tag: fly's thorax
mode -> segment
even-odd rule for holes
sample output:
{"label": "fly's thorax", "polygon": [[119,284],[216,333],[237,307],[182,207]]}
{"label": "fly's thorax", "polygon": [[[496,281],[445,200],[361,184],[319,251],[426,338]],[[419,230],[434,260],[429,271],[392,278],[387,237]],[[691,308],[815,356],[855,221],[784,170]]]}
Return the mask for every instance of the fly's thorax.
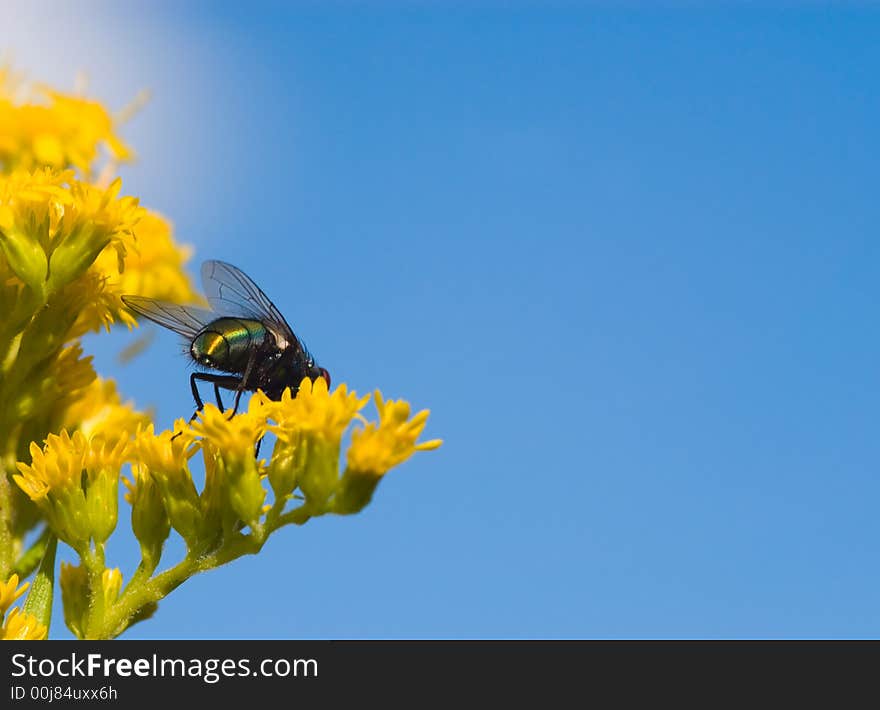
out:
{"label": "fly's thorax", "polygon": [[314,360],[307,352],[300,348],[290,348],[284,351],[277,351],[275,355],[264,360],[259,367],[258,379],[253,385],[260,388],[271,399],[276,400],[280,399],[285,388],[289,388],[295,397],[300,384],[304,376],[314,380],[322,376],[330,386],[330,377],[327,370],[317,365]]}
{"label": "fly's thorax", "polygon": [[283,350],[275,350],[259,363],[254,387],[258,387],[271,399],[279,400],[284,389],[289,387],[295,396],[298,387],[303,378],[310,375],[309,355],[300,347],[289,347]]}
{"label": "fly's thorax", "polygon": [[191,343],[190,352],[194,360],[204,366],[230,372],[240,372],[244,370],[255,349],[262,350],[269,344],[274,342],[273,336],[260,321],[237,318],[219,318],[211,323],[198,333]]}

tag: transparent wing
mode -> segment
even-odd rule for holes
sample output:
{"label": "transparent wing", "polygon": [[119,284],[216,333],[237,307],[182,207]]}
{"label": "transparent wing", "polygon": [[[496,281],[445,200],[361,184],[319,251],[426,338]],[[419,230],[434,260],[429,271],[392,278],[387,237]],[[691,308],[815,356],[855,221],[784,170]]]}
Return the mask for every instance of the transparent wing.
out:
{"label": "transparent wing", "polygon": [[122,301],[133,311],[173,331],[190,339],[194,338],[203,328],[218,318],[218,314],[210,310],[195,307],[183,306],[146,297],[122,295]]}
{"label": "transparent wing", "polygon": [[201,275],[206,297],[218,315],[243,316],[269,322],[278,328],[292,342],[296,342],[293,332],[283,316],[265,294],[245,273],[228,263],[215,260],[204,261],[201,270]]}

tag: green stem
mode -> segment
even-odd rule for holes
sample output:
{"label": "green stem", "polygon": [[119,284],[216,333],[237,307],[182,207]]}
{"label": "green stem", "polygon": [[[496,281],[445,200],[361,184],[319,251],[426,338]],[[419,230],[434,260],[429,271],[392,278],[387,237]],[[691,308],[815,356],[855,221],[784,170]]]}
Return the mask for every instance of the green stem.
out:
{"label": "green stem", "polygon": [[13,532],[12,490],[11,482],[7,473],[8,468],[5,464],[0,471],[0,580],[5,581],[11,575],[15,562],[16,543]]}
{"label": "green stem", "polygon": [[129,587],[136,587],[142,584],[149,579],[155,568],[155,565],[151,566],[146,563],[143,558],[142,559],[135,572],[123,591],[120,597],[124,596]]}
{"label": "green stem", "polygon": [[158,602],[192,575],[218,567],[246,554],[255,554],[260,550],[265,540],[265,535],[258,539],[251,536],[238,536],[213,553],[205,555],[190,555],[175,566],[149,579],[132,580],[117,602],[106,612],[96,638],[112,638],[123,632],[138,611],[149,604]]}
{"label": "green stem", "polygon": [[115,604],[103,611],[100,625],[94,624],[90,615],[89,638],[112,639],[124,631],[138,612],[149,604],[157,603],[185,581],[196,574],[219,567],[245,555],[258,553],[271,533],[288,524],[302,525],[314,516],[305,505],[281,515],[279,510],[271,509],[264,524],[255,529],[251,535],[238,535],[229,539],[222,547],[208,554],[191,553],[181,562],[151,578],[147,577],[149,569],[141,565]]}
{"label": "green stem", "polygon": [[104,550],[102,544],[97,544],[94,550],[90,549],[85,550],[81,556],[87,571],[90,600],[87,622],[85,632],[85,639],[94,639],[103,638],[100,634],[106,612],[105,605],[105,596],[103,586],[103,573],[105,568]]}
{"label": "green stem", "polygon": [[312,518],[322,514],[313,510],[306,504],[301,506],[279,516],[275,525],[271,528],[270,532],[289,524],[302,525]]}

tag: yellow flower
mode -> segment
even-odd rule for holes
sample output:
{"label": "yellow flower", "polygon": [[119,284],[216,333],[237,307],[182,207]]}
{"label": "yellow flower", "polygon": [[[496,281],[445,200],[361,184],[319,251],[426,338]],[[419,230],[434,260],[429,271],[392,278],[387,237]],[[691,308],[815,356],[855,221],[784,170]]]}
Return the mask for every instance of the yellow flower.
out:
{"label": "yellow flower", "polygon": [[0,582],[0,617],[2,617],[13,603],[26,591],[29,586],[29,582],[24,582],[19,587],[19,578],[17,574],[13,574],[6,583]]}
{"label": "yellow flower", "polygon": [[180,419],[175,422],[175,434],[167,430],[155,435],[153,423],[137,430],[134,447],[136,454],[136,460],[145,465],[153,472],[165,475],[174,475],[178,472],[187,468],[188,462],[199,449],[199,445],[195,441],[196,437],[185,420]]}
{"label": "yellow flower", "polygon": [[88,439],[109,432],[135,432],[139,426],[146,426],[149,422],[149,416],[134,409],[131,404],[123,404],[114,380],[97,378],[81,390],[74,403],[66,409],[62,426],[66,428],[78,427]]}
{"label": "yellow flower", "polygon": [[[103,106],[93,101],[43,88],[30,92],[24,102],[14,101],[8,74],[5,70],[0,78],[0,168],[8,172],[16,168],[30,168],[46,166],[56,168],[75,166],[88,176],[98,155],[99,148],[106,147],[115,161],[131,160],[132,152],[121,140],[117,134],[114,120]],[[18,94],[23,93],[18,86]]]}
{"label": "yellow flower", "polygon": [[103,328],[109,331],[112,324],[119,322],[131,328],[137,323],[132,313],[124,304],[121,298],[122,294],[133,294],[178,303],[202,302],[202,298],[195,290],[189,277],[184,270],[184,264],[190,258],[190,247],[179,246],[173,241],[170,224],[157,214],[144,211],[133,227],[131,237],[118,242],[112,242],[100,252],[88,272],[77,282],[85,294],[78,319],[70,334],[76,336]]}
{"label": "yellow flower", "polygon": [[79,550],[92,538],[97,542],[104,542],[115,528],[117,516],[117,493],[118,471],[125,458],[128,447],[128,432],[118,432],[115,437],[97,437],[91,441],[79,430],[71,436],[63,429],[61,435],[50,434],[43,449],[32,442],[30,449],[32,464],[17,463],[20,475],[14,476],[15,482],[42,510],[52,528],[60,538]]}
{"label": "yellow flower", "polygon": [[119,293],[110,285],[108,277],[90,268],[86,273],[58,292],[69,307],[65,310],[78,314],[68,331],[68,337],[75,338],[90,332],[97,332],[103,329],[109,332],[112,324],[121,323],[130,329],[137,323],[122,301]]}
{"label": "yellow flower", "polygon": [[25,226],[27,220],[33,219],[33,227],[41,229],[47,227],[45,236],[47,240],[54,237],[63,213],[64,206],[71,204],[74,198],[69,189],[69,183],[75,180],[73,171],[41,168],[31,171],[21,169],[0,178],[0,228],[9,229],[16,221]]}
{"label": "yellow flower", "polygon": [[124,259],[133,241],[133,228],[144,213],[136,198],[130,197],[117,198],[121,187],[121,180],[117,177],[106,190],[75,181],[70,182],[70,192],[74,199],[73,203],[65,209],[59,229],[59,238],[50,256],[50,269],[48,284],[50,292],[80,276],[92,265],[99,254],[109,246],[116,250],[120,272],[124,269]]}
{"label": "yellow flower", "polygon": [[20,463],[16,464],[21,474],[13,477],[20,487],[34,502],[41,503],[52,493],[56,494],[66,491],[81,489],[81,476],[84,465],[87,443],[82,432],[76,432],[72,438],[64,429],[60,435],[51,434],[47,437],[45,448],[39,447],[35,442],[31,443],[30,450],[32,461],[31,465]]}
{"label": "yellow flower", "polygon": [[48,628],[44,625],[33,615],[25,612],[20,612],[19,608],[13,608],[9,613],[0,629],[0,639],[7,640],[45,640],[48,634]]}
{"label": "yellow flower", "polygon": [[[142,477],[148,474],[160,491],[164,507],[171,525],[184,539],[191,549],[198,545],[202,534],[203,517],[199,497],[187,462],[201,448],[190,428],[182,418],[175,423],[176,435],[166,430],[156,436],[152,424],[137,432],[133,448],[135,463],[146,467],[147,472],[136,468],[136,476]],[[154,546],[156,531],[145,533]],[[136,501],[137,497],[133,496],[131,501]]]}
{"label": "yellow flower", "polygon": [[[72,173],[67,171],[58,172],[47,170],[40,170],[33,173],[20,172],[7,177],[0,177],[0,246],[8,267],[36,296],[36,303],[24,303],[31,313],[46,299],[45,282],[48,276],[48,259],[47,252],[58,231],[65,207],[72,203],[73,197],[65,186],[72,178]],[[13,310],[15,316],[22,317]]]}
{"label": "yellow flower", "polygon": [[122,271],[117,256],[112,248],[105,248],[95,261],[94,270],[107,277],[107,290],[115,295],[130,294],[144,296],[176,303],[193,303],[202,301],[202,297],[195,290],[191,280],[184,270],[184,266],[191,256],[191,247],[178,245],[174,242],[170,223],[156,212],[145,211],[133,229],[134,237],[125,256]]}
{"label": "yellow flower", "polygon": [[134,197],[117,197],[122,183],[117,179],[105,190],[73,179],[73,172],[42,169],[34,172],[19,171],[8,176],[0,176],[0,246],[11,270],[40,297],[37,307],[52,294],[84,274],[103,250],[109,246],[115,250],[120,267],[133,240],[133,228],[144,212]]}
{"label": "yellow flower", "polygon": [[347,465],[350,470],[381,476],[388,470],[408,459],[416,451],[437,449],[443,442],[438,439],[419,443],[415,443],[424,428],[430,410],[422,410],[410,419],[410,404],[405,401],[383,400],[381,393],[376,389],[375,399],[380,419],[378,425],[370,423],[361,429],[355,429],[352,433],[352,442],[347,455]]}
{"label": "yellow flower", "polygon": [[206,470],[205,487],[201,497],[206,526],[224,532],[227,536],[233,531],[236,521],[240,519],[253,526],[259,521],[266,493],[262,485],[260,464],[255,460],[254,449],[257,441],[262,437],[266,429],[265,413],[259,412],[257,408],[231,416],[231,412],[222,412],[212,404],[207,404],[199,413],[199,418],[191,424],[191,429],[202,438],[202,446]]}
{"label": "yellow flower", "polygon": [[92,364],[93,356],[83,356],[83,349],[80,343],[76,342],[61,349],[51,367],[49,375],[56,387],[58,396],[70,395],[71,399],[80,397],[88,387],[94,386],[97,377]]}
{"label": "yellow flower", "polygon": [[383,400],[381,393],[377,389],[375,397],[380,419],[378,424],[370,422],[363,428],[352,430],[352,441],[347,453],[347,467],[333,498],[333,511],[340,514],[351,514],[359,511],[368,504],[382,477],[388,470],[409,458],[415,451],[437,449],[442,443],[441,439],[417,443],[418,438],[425,426],[429,411],[423,410],[410,419],[410,404],[404,401]]}
{"label": "yellow flower", "polygon": [[302,380],[295,397],[286,389],[279,401],[271,401],[260,393],[251,400],[251,410],[262,413],[277,423],[268,428],[277,435],[278,439],[268,471],[268,478],[278,500],[288,498],[298,486],[311,509],[317,511],[323,509],[339,478],[339,453],[342,434],[369,399],[369,395],[360,398],[343,383],[330,393],[325,378],[318,377],[313,383],[308,377]]}
{"label": "yellow flower", "polygon": [[274,402],[262,395],[252,400],[251,407],[257,411],[265,410],[265,415],[278,423],[269,427],[281,440],[289,441],[300,432],[307,431],[315,434],[329,441],[338,441],[354,417],[365,405],[369,400],[369,395],[359,398],[354,391],[348,392],[347,385],[342,383],[330,394],[326,380],[322,377],[317,377],[313,383],[308,377],[302,380],[295,398],[287,388],[279,401]]}
{"label": "yellow flower", "polygon": [[226,458],[254,458],[254,446],[266,429],[265,416],[261,417],[252,411],[242,412],[232,417],[230,412],[223,412],[209,402],[199,413],[198,418],[189,425],[193,433],[201,437],[204,444],[209,444],[219,450]]}

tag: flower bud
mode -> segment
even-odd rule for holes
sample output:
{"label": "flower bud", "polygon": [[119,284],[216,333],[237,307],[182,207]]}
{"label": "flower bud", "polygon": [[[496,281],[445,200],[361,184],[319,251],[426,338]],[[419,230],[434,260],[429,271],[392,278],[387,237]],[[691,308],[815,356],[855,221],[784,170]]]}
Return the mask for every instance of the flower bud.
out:
{"label": "flower bud", "polygon": [[84,638],[87,619],[89,600],[88,574],[84,565],[75,566],[66,562],[62,562],[59,577],[65,623],[72,632],[80,639]]}
{"label": "flower bud", "polygon": [[219,463],[226,467],[226,478],[228,485],[228,498],[230,506],[240,519],[252,527],[259,522],[266,493],[260,480],[259,469],[255,460],[252,456],[246,459]]}
{"label": "flower bud", "polygon": [[134,482],[124,480],[128,491],[125,498],[132,505],[131,521],[133,532],[140,545],[143,563],[151,571],[157,566],[161,556],[163,544],[170,534],[170,523],[161,494],[148,470],[139,464],[134,464]]}

